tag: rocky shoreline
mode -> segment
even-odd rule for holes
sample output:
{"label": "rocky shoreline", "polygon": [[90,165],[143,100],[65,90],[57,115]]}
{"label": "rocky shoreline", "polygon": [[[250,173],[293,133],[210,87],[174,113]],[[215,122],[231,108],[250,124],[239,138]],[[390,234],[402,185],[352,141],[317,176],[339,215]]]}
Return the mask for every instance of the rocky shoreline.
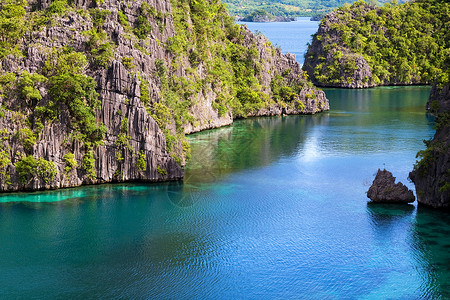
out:
{"label": "rocky shoreline", "polygon": [[[443,65],[447,52],[445,23],[449,19],[445,12],[447,4],[433,0],[427,0],[397,5],[378,6],[370,3],[356,2],[351,5],[341,7],[323,17],[318,30],[307,50],[303,67],[315,85],[326,87],[355,88],[366,88],[378,86],[413,85],[425,85],[432,84],[447,71]],[[428,8],[433,5],[437,6],[433,11]],[[409,18],[410,14],[415,14],[416,18]],[[427,35],[421,28],[427,27]]]}
{"label": "rocky shoreline", "polygon": [[235,17],[236,21],[247,22],[258,22],[262,23],[279,22],[291,22],[296,21],[296,18],[292,17],[275,16],[271,16],[263,15],[263,16],[243,17]]}
{"label": "rocky shoreline", "polygon": [[[184,2],[147,0],[125,1],[112,0],[98,1],[75,0],[71,6],[62,0],[63,7],[57,7],[52,1],[32,0],[25,8],[23,17],[17,20],[26,25],[20,33],[24,37],[14,41],[25,55],[12,53],[0,59],[0,191],[5,192],[50,189],[111,182],[143,181],[150,182],[183,179],[183,165],[190,149],[183,135],[230,124],[238,117],[292,114],[311,114],[329,109],[329,105],[324,93],[308,82],[293,55],[284,55],[263,36],[253,34],[245,27],[239,27],[232,22],[221,4],[209,4],[208,9],[215,10],[217,18],[202,26],[205,21],[197,15],[199,7],[183,7]],[[198,42],[185,52],[180,20],[190,24],[193,35],[197,35]],[[201,49],[204,37],[210,36],[208,47]],[[239,70],[247,72],[249,77],[238,79]],[[31,25],[43,18],[48,20],[40,25]],[[88,95],[85,88],[78,88],[81,84],[91,87]],[[218,55],[227,55],[217,61]],[[249,84],[240,83],[248,78]],[[59,88],[63,93],[54,93]],[[189,33],[184,31],[186,40]]]}
{"label": "rocky shoreline", "polygon": [[428,110],[436,116],[436,132],[432,140],[426,142],[427,149],[418,153],[419,160],[417,162],[409,176],[415,185],[418,203],[435,208],[450,209],[450,121],[449,117],[450,97],[450,85],[446,85],[441,88],[434,87],[431,92],[430,98],[427,104]]}

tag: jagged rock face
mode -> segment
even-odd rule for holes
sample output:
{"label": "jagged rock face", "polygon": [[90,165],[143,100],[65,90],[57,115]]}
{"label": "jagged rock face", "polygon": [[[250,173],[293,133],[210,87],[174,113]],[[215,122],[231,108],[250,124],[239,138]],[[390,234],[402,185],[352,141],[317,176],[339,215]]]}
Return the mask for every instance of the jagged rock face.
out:
{"label": "jagged rock face", "polygon": [[427,143],[427,149],[423,151],[419,152],[421,159],[416,165],[414,170],[408,175],[415,184],[417,197],[419,203],[430,207],[448,209],[450,208],[450,141],[449,108],[450,98],[449,89],[450,85],[447,85],[442,88],[433,87],[430,97],[428,106],[434,108],[434,113],[437,113],[436,123],[438,124],[436,132],[432,140]]}
{"label": "jagged rock face", "polygon": [[[77,159],[80,167],[86,150],[80,141],[69,138],[72,131],[68,125],[70,117],[63,111],[58,120],[44,127],[31,151],[34,158],[44,158],[55,163],[58,172],[54,180],[48,183],[36,178],[24,184],[19,183],[18,176],[13,165],[8,166],[8,173],[12,174],[11,184],[7,184],[3,181],[0,186],[0,190],[12,191],[17,190],[31,190],[77,186],[82,184],[101,183],[116,181],[160,181],[181,179],[183,175],[182,169],[166,151],[166,140],[164,134],[142,104],[140,100],[139,80],[130,74],[120,62],[113,61],[109,69],[96,75],[102,87],[99,96],[102,101],[101,109],[96,112],[97,121],[102,122],[107,127],[107,133],[104,139],[104,144],[94,148],[96,179],[90,179],[86,177],[86,172],[80,168],[66,174],[64,155],[68,153],[73,153]],[[16,113],[8,111],[0,121],[0,129],[12,133],[17,132],[24,127],[25,119],[17,119]],[[10,147],[10,152],[14,155],[11,160],[13,164],[21,158],[17,153],[27,152],[14,136],[2,146],[6,149]],[[116,143],[124,119],[128,119],[127,134],[129,147],[119,147]],[[141,170],[136,166],[139,152],[143,151],[145,159],[145,169]],[[31,61],[24,61],[22,65],[33,65]],[[122,160],[117,159],[119,152]],[[158,173],[158,168],[165,171]]]}
{"label": "jagged rock face", "polygon": [[[280,75],[286,70],[290,70],[290,72],[288,80],[295,81],[297,76],[302,76],[303,72],[294,55],[289,53],[282,54],[280,48],[275,51],[267,51],[267,45],[269,41],[265,36],[252,34],[246,25],[242,27],[245,38],[242,44],[247,48],[256,45],[258,50],[258,54],[257,61],[261,62],[260,81],[263,86],[269,87],[273,77],[270,73],[275,72]],[[296,97],[295,101],[292,101],[291,105],[285,106],[278,103],[273,103],[264,108],[249,113],[247,116],[269,116],[284,115],[307,114],[313,114],[324,111],[329,110],[329,102],[324,92],[313,87],[304,87]],[[213,95],[209,95],[200,100],[192,109],[193,114],[198,121],[197,125],[191,124],[185,125],[185,133],[187,134],[207,129],[215,128],[231,124],[233,121],[233,116],[230,112],[220,118],[217,113],[212,107],[210,99],[214,99]]]}
{"label": "jagged rock face", "polygon": [[[6,173],[11,174],[10,185],[5,179],[0,182],[0,191],[32,190],[78,186],[84,184],[129,181],[162,181],[182,179],[183,175],[182,169],[166,150],[166,140],[165,135],[140,101],[140,79],[124,67],[120,61],[113,59],[105,69],[86,69],[85,72],[96,79],[101,108],[96,111],[96,120],[106,126],[107,133],[103,140],[103,145],[94,148],[95,169],[96,177],[91,179],[82,167],[86,149],[80,141],[70,137],[74,133],[70,126],[70,117],[64,109],[57,120],[47,124],[38,136],[37,141],[30,150],[26,150],[13,135],[25,126],[25,120],[17,120],[17,114],[8,110],[0,121],[0,129],[12,134],[10,138],[2,143],[3,149],[9,149],[11,164],[6,167]],[[25,47],[28,53],[27,57],[17,58],[10,55],[1,62],[2,71],[18,73],[25,71],[32,73],[41,69],[48,58],[48,49],[70,46],[76,51],[85,52],[87,37],[81,33],[93,28],[90,19],[74,12],[59,18],[56,26],[52,26],[43,31],[32,32],[33,36]],[[37,159],[43,158],[54,163],[57,171],[56,175],[50,182],[46,182],[37,176],[24,182],[20,182],[18,173],[14,165],[21,157],[20,153],[30,154]],[[119,59],[127,55],[134,58],[141,71],[151,75],[155,60],[142,56],[140,52],[131,48],[131,42],[121,37],[123,30],[118,24],[110,19],[104,26],[112,35],[119,37],[115,58]],[[66,164],[64,154],[74,153],[78,167],[69,172],[65,171]],[[124,147],[117,145],[118,135],[122,132],[122,120],[129,120],[125,131],[128,145]],[[117,12],[120,7],[119,1],[105,1],[104,5],[117,19]],[[164,57],[164,49],[150,45],[153,57]],[[170,3],[163,1],[154,4],[163,12],[170,12]],[[93,7],[93,2],[77,0],[75,4],[81,8]],[[52,2],[43,0],[36,3],[43,9],[47,8]],[[137,168],[138,158],[143,159],[144,167]],[[134,1],[133,5],[138,7],[143,1]],[[157,93],[157,89],[154,84],[152,92]]]}
{"label": "jagged rock face", "polygon": [[[101,108],[95,110],[95,118],[98,123],[104,124],[106,131],[101,144],[93,147],[78,138],[79,131],[73,125],[73,116],[69,113],[65,104],[59,104],[60,115],[53,121],[45,121],[44,127],[40,132],[31,126],[37,140],[30,146],[24,144],[19,132],[29,127],[27,116],[33,116],[34,110],[28,107],[19,113],[13,107],[21,107],[22,98],[0,98],[0,104],[7,104],[8,108],[0,116],[0,191],[34,190],[78,186],[84,184],[130,181],[160,181],[181,179],[183,175],[182,165],[185,158],[175,160],[176,156],[180,157],[182,145],[180,141],[170,141],[172,148],[168,147],[167,133],[177,136],[230,124],[235,117],[230,109],[221,115],[213,104],[222,91],[207,82],[201,91],[192,96],[192,105],[187,109],[193,120],[183,121],[181,134],[173,118],[163,129],[155,119],[154,105],[165,102],[163,78],[158,72],[158,63],[162,63],[167,70],[168,75],[192,81],[207,81],[206,62],[200,61],[193,66],[187,56],[178,57],[168,50],[171,39],[177,36],[170,0],[138,0],[128,1],[108,0],[102,1],[76,0],[72,2],[76,8],[60,16],[53,15],[51,23],[38,30],[28,32],[21,45],[25,56],[21,57],[10,55],[0,61],[0,75],[11,72],[19,76],[25,71],[32,73],[42,73],[54,50],[68,47],[91,58],[88,32],[95,27],[87,9],[94,8],[111,13],[105,15],[101,29],[113,45],[113,54],[104,67],[95,66],[90,59],[82,74],[94,78]],[[281,54],[279,50],[271,50],[266,37],[253,35],[246,27],[241,32],[241,43],[248,48],[255,47],[258,55],[255,59],[260,68],[258,79],[266,95],[271,96],[271,83],[275,74],[285,74],[286,80],[295,83],[304,76],[294,56]],[[274,101],[256,111],[250,112],[249,116],[292,114],[311,114],[329,109],[329,105],[324,93],[309,85],[305,87],[295,96],[295,100],[284,106]],[[33,176],[22,182],[15,165],[25,155],[54,163],[56,171],[50,181],[38,176]],[[148,18],[149,24],[153,29],[145,39],[138,39],[118,21],[121,14],[125,15],[130,26],[137,23],[143,2],[153,9],[156,16]],[[95,176],[90,176],[84,165],[89,149],[93,150]],[[38,87],[44,104],[54,100],[49,96],[48,86],[42,85]],[[46,9],[52,4],[50,0],[29,1],[30,6]],[[67,154],[74,154],[75,167],[68,170]],[[143,99],[144,91],[148,94],[148,104]],[[133,65],[124,63],[124,58],[131,60]],[[188,17],[185,24],[193,24]],[[8,158],[2,160],[2,155]]]}
{"label": "jagged rock face", "polygon": [[[448,54],[448,43],[447,30],[444,24],[448,24],[448,5],[446,1],[426,0],[422,1],[410,1],[401,5],[394,5],[378,6],[373,3],[357,1],[350,5],[345,5],[328,14],[322,19],[317,33],[313,36],[313,40],[306,53],[304,67],[311,79],[316,85],[349,88],[365,88],[374,86],[427,84],[435,81],[446,68],[442,64]],[[414,14],[414,18],[409,17]]]}
{"label": "jagged rock face", "polygon": [[373,202],[394,203],[410,203],[414,202],[415,198],[412,191],[410,190],[404,185],[401,182],[395,183],[395,177],[393,177],[392,173],[386,170],[382,170],[378,169],[376,176],[372,184],[367,193],[367,197],[371,199]]}
{"label": "jagged rock face", "polygon": [[450,112],[450,84],[445,85],[440,88],[435,84],[431,89],[429,98],[427,104],[425,108],[433,114],[438,115]]}
{"label": "jagged rock face", "polygon": [[[274,74],[281,74],[287,70],[289,70],[288,80],[295,82],[298,77],[303,78],[303,72],[294,55],[289,53],[283,55],[280,49],[275,49],[275,51],[268,51],[267,45],[271,43],[264,35],[255,35],[244,25],[241,27],[244,38],[242,45],[248,49],[255,44],[258,51],[256,61],[260,62],[260,81],[261,85],[269,88]],[[272,103],[261,109],[251,112],[246,116],[267,116],[305,114],[313,114],[329,110],[329,102],[324,92],[314,87],[305,87],[298,94],[293,102],[286,107],[278,103]],[[191,111],[197,122],[185,125],[184,132],[187,134],[228,125],[232,123],[234,117],[232,113],[228,111],[224,116],[219,116],[216,110],[212,107],[212,103],[217,95],[213,91],[209,91],[204,97],[200,97],[193,107]]]}
{"label": "jagged rock face", "polygon": [[[372,74],[370,67],[366,60],[359,54],[355,53],[343,46],[340,40],[340,34],[332,25],[339,22],[338,12],[332,12],[322,18],[318,31],[314,36],[311,44],[308,48],[305,58],[303,68],[308,74],[315,85],[330,87],[355,88],[369,88],[377,85],[371,82]],[[332,63],[339,66],[335,71],[337,72],[334,76],[337,80],[325,80],[320,76],[327,72],[327,67],[328,69]],[[352,67],[347,69],[343,67],[352,64]],[[328,50],[332,44],[337,45],[330,50]]]}
{"label": "jagged rock face", "polygon": [[[340,46],[334,48],[330,51],[326,50],[326,45],[330,45],[334,43],[337,45],[342,44],[339,40],[339,33],[331,26],[334,22],[338,22],[337,12],[332,12],[325,16],[320,24],[318,31],[314,36],[311,44],[308,48],[305,58],[303,68],[308,74],[315,85],[330,87],[357,88],[366,88],[376,86],[369,79],[373,76],[369,65],[365,59],[359,54],[354,53],[344,47]],[[325,71],[332,61],[339,66],[334,77],[340,79],[335,81],[323,80],[319,75]],[[354,65],[351,69],[346,69],[342,67],[350,63]],[[339,50],[339,56],[336,55]]]}

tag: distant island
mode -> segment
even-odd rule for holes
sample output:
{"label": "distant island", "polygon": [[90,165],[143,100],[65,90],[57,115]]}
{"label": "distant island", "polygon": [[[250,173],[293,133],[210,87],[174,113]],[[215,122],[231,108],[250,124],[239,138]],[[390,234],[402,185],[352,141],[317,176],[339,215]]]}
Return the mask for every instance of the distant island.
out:
{"label": "distant island", "polygon": [[274,15],[270,13],[263,9],[258,9],[253,12],[247,15],[242,18],[237,17],[236,20],[240,21],[249,22],[289,22],[294,21],[297,19],[295,17],[291,17]]}
{"label": "distant island", "polygon": [[[239,21],[256,22],[278,22],[289,21],[297,17],[312,17],[312,20],[319,20],[328,13],[337,8],[347,3],[353,4],[356,0],[319,0],[315,1],[303,0],[291,0],[287,2],[280,0],[268,0],[263,2],[255,0],[246,0],[245,2],[241,0],[224,0],[230,15]],[[244,20],[244,19],[261,10],[264,10],[275,18],[279,17],[279,19],[265,19],[265,17],[261,20],[248,19]],[[391,0],[379,0],[375,2],[382,4],[391,2]],[[394,0],[394,3],[403,3],[407,0]]]}

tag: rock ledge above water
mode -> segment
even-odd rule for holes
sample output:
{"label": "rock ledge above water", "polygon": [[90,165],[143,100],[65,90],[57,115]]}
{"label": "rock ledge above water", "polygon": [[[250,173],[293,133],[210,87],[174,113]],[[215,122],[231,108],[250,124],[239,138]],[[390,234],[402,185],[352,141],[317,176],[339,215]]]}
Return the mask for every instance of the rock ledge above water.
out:
{"label": "rock ledge above water", "polygon": [[367,193],[367,197],[371,199],[373,202],[394,203],[411,203],[415,201],[414,193],[410,190],[403,184],[401,182],[395,183],[395,177],[393,177],[392,173],[386,170],[382,170],[378,169],[376,176],[372,184]]}

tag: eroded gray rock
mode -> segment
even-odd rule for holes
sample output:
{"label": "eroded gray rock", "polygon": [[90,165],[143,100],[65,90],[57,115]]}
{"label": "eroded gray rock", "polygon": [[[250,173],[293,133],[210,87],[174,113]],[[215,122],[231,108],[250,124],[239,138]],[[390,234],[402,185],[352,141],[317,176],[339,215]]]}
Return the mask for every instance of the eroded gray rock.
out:
{"label": "eroded gray rock", "polygon": [[367,197],[371,199],[373,202],[392,203],[411,203],[415,201],[414,193],[410,190],[403,184],[401,182],[395,183],[395,177],[393,177],[392,173],[386,170],[382,170],[378,169],[376,176],[372,184],[367,193]]}
{"label": "eroded gray rock", "polygon": [[[19,75],[25,71],[31,73],[40,72],[55,50],[66,46],[90,56],[87,46],[88,37],[86,33],[94,27],[91,16],[82,9],[93,8],[109,11],[101,28],[108,36],[107,40],[113,44],[114,54],[106,66],[99,68],[88,64],[82,73],[95,79],[102,108],[95,111],[97,122],[104,124],[107,131],[101,145],[93,147],[94,170],[95,176],[88,176],[83,164],[89,150],[77,137],[77,132],[71,125],[71,116],[63,106],[57,120],[45,122],[44,129],[36,134],[36,141],[29,150],[17,139],[17,132],[27,127],[26,115],[31,111],[21,111],[20,97],[0,98],[0,104],[8,103],[8,109],[0,114],[0,152],[8,156],[8,161],[0,169],[0,191],[40,190],[109,182],[138,181],[158,181],[177,180],[183,178],[182,161],[176,161],[174,155],[181,153],[182,143],[173,145],[172,154],[167,151],[165,134],[149,111],[149,107],[161,101],[164,97],[160,78],[157,71],[156,62],[163,62],[166,68],[171,70],[169,75],[192,80],[192,71],[199,80],[205,80],[208,74],[205,62],[200,61],[197,66],[192,65],[186,57],[177,57],[167,49],[167,42],[176,35],[170,0],[103,1],[74,0],[72,5],[78,9],[71,10],[59,17],[55,13],[52,23],[28,33],[22,44],[25,55],[17,57],[11,55],[0,61],[0,74],[11,72]],[[294,55],[285,55],[278,50],[268,47],[270,43],[266,37],[253,34],[245,27],[241,29],[242,45],[249,48],[255,46],[257,54],[255,60],[260,66],[259,80],[268,98],[271,94],[271,82],[275,74],[289,74],[287,80],[294,83],[305,77]],[[202,89],[196,94],[189,112],[194,121],[185,122],[182,129],[186,134],[230,124],[235,117],[229,109],[221,116],[213,104],[223,91],[206,80]],[[313,114],[330,108],[324,92],[306,84],[292,104],[283,106],[275,103],[267,104],[266,108],[253,112],[250,116],[293,114]],[[37,176],[21,184],[15,166],[24,154],[54,163],[57,174],[48,182]],[[118,22],[119,10],[125,15],[130,25],[135,24],[140,7],[144,2],[154,9],[160,17],[153,16],[148,20],[153,29],[146,40],[138,40]],[[53,1],[48,0],[30,0],[28,5],[41,9],[47,8]],[[66,171],[67,163],[65,157],[72,154],[77,166],[71,170]],[[39,89],[44,103],[50,99],[46,89],[40,85]],[[141,97],[144,86],[148,93],[148,104],[143,103]],[[123,63],[123,57],[132,58],[132,66]],[[167,129],[176,134],[174,124],[169,124]],[[178,58],[180,67],[172,67]],[[188,17],[185,22],[192,25],[192,21]]]}
{"label": "eroded gray rock", "polygon": [[450,209],[450,125],[448,115],[450,108],[450,83],[440,88],[433,86],[427,106],[427,109],[437,116],[436,123],[438,124],[436,132],[432,140],[427,143],[427,150],[421,152],[422,156],[420,162],[416,163],[414,170],[408,175],[415,185],[418,203],[435,208],[446,209]]}

